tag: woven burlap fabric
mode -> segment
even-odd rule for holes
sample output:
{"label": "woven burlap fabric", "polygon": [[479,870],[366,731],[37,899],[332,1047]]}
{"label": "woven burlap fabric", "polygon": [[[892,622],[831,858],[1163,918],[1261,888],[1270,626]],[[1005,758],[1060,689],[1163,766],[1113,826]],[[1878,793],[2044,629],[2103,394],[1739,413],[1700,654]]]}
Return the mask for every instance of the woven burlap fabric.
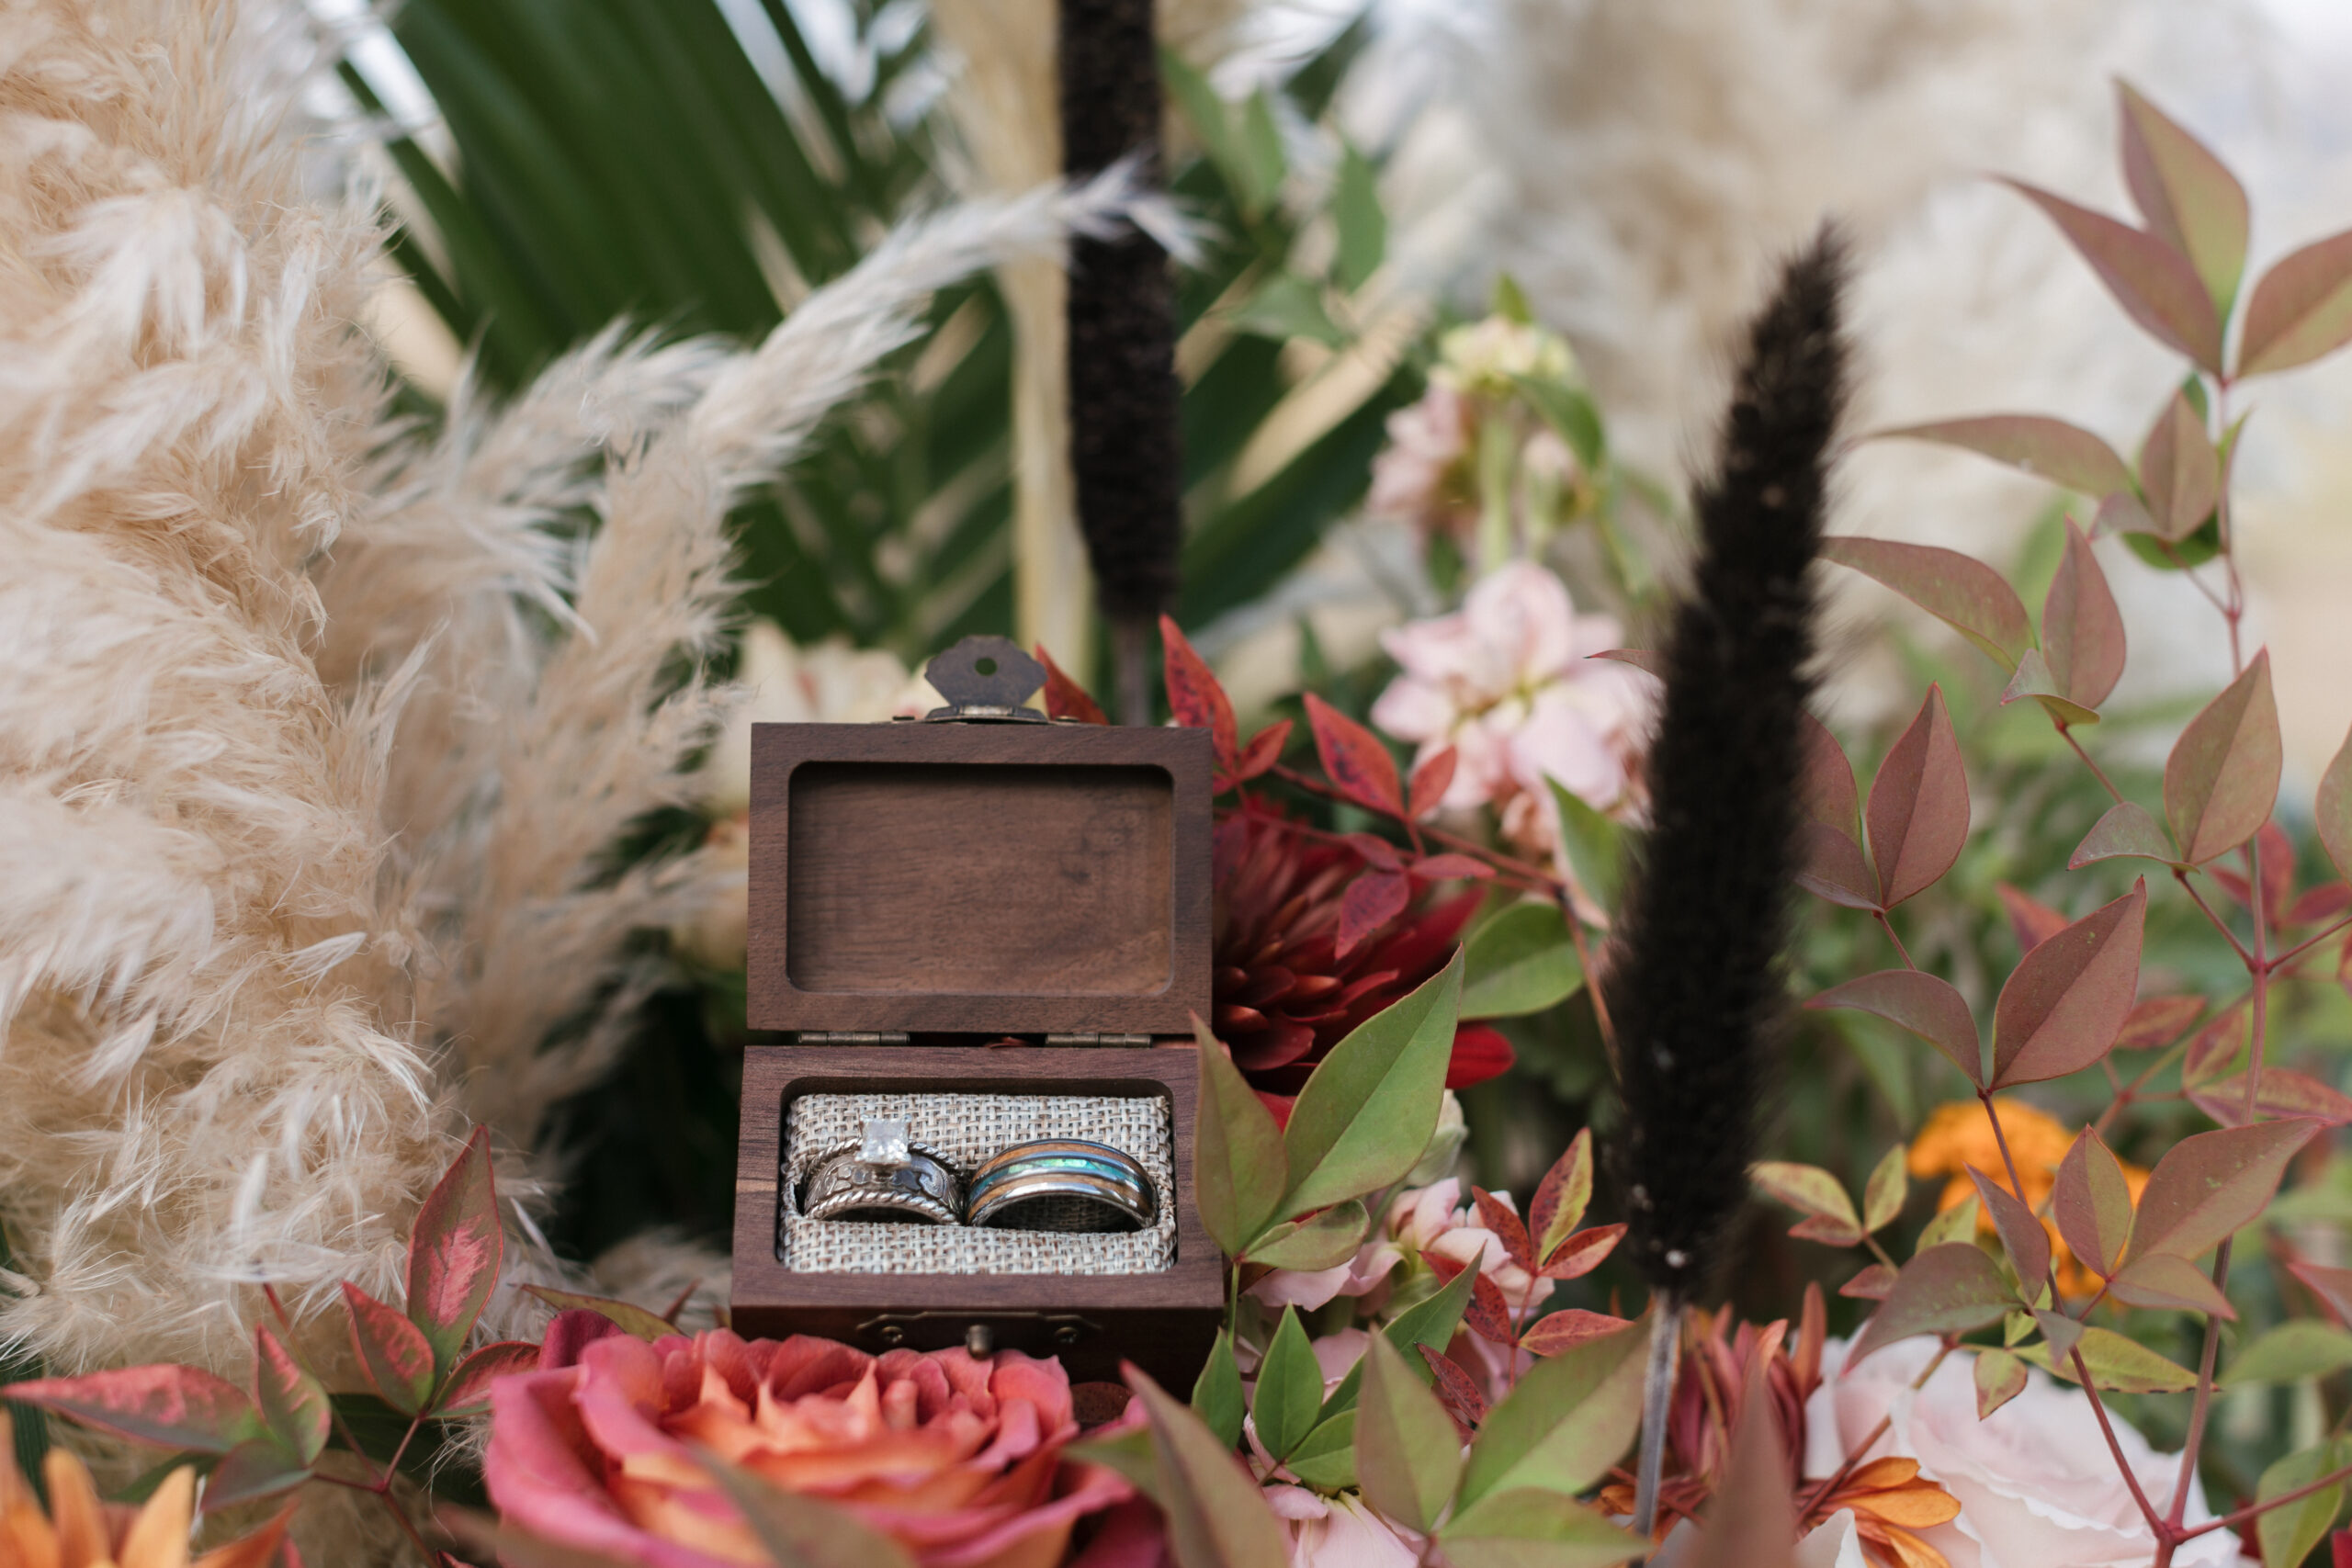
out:
{"label": "woven burlap fabric", "polygon": [[[1113,1275],[1164,1271],[1175,1259],[1175,1211],[1171,1134],[1167,1102],[1159,1098],[876,1093],[803,1095],[786,1108],[777,1254],[786,1268],[808,1272]],[[798,1213],[797,1195],[815,1165],[858,1142],[867,1118],[904,1118],[912,1142],[935,1153],[964,1175],[1011,1145],[1044,1138],[1083,1138],[1118,1148],[1145,1167],[1158,1197],[1158,1221],[1150,1230],[1122,1234],[1071,1234],[910,1224],[807,1220]]]}

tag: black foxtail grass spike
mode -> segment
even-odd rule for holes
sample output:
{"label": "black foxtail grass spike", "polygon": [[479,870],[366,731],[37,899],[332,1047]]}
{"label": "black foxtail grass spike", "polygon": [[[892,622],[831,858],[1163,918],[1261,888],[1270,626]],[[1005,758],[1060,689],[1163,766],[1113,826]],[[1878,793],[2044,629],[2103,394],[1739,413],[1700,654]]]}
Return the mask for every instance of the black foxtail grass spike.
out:
{"label": "black foxtail grass spike", "polygon": [[[1138,229],[1106,239],[1078,238],[1071,244],[1068,299],[1069,424],[1076,509],[1095,580],[1098,602],[1112,632],[1118,719],[1128,726],[1153,723],[1151,646],[1158,615],[1171,605],[1178,587],[1182,522],[1173,287],[1164,250]],[[1154,185],[1160,176],[1158,145],[1161,99],[1152,0],[1059,0],[1058,70],[1065,172],[1075,180],[1134,157],[1139,184]]]}
{"label": "black foxtail grass spike", "polygon": [[1637,1528],[1655,1527],[1665,1421],[1684,1315],[1713,1280],[1747,1196],[1770,1064],[1787,1016],[1784,961],[1799,852],[1803,779],[1800,718],[1811,692],[1816,597],[1812,574],[1823,531],[1826,458],[1845,399],[1846,350],[1839,322],[1846,248],[1827,228],[1785,267],[1774,297],[1748,328],[1715,468],[1692,494],[1699,543],[1689,589],[1674,611],[1663,651],[1666,693],[1647,762],[1650,828],[1613,934],[1604,995],[1616,1029],[1623,1121],[1609,1153],[1629,1229],[1623,1254],[1649,1284],[1656,1308],[1637,1487]]}

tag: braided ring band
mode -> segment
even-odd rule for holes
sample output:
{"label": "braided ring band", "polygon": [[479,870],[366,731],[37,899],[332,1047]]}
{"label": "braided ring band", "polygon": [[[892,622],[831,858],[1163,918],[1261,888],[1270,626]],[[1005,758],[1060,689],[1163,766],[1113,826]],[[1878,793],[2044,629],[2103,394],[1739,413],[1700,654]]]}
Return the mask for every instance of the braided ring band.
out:
{"label": "braided ring band", "polygon": [[961,1185],[951,1168],[929,1153],[910,1148],[899,1164],[870,1163],[861,1157],[863,1149],[853,1145],[824,1159],[809,1177],[802,1203],[802,1215],[810,1220],[956,1224],[964,1207]]}
{"label": "braided ring band", "polygon": [[1136,1161],[1118,1149],[1084,1140],[1056,1139],[1014,1145],[984,1163],[973,1175],[966,1217],[969,1225],[1017,1229],[1081,1232],[1136,1231],[1148,1227],[1157,1217],[1158,1204],[1151,1179]]}

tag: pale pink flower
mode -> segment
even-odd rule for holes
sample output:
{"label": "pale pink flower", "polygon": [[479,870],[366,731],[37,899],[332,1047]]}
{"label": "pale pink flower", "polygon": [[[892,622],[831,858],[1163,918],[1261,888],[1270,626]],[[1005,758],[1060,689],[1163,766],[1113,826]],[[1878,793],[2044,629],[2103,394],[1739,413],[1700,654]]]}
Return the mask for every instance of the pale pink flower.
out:
{"label": "pale pink flower", "polygon": [[1478,508],[1468,466],[1473,418],[1467,399],[1452,386],[1432,383],[1419,400],[1390,414],[1385,423],[1388,444],[1374,459],[1366,510],[1374,515],[1398,517],[1432,533],[1462,533],[1475,524]]}
{"label": "pale pink flower", "polygon": [[1357,1494],[1348,1493],[1326,1498],[1301,1487],[1278,1484],[1265,1488],[1267,1503],[1283,1525],[1288,1540],[1290,1568],[1415,1568],[1422,1557],[1422,1537],[1384,1518]]}

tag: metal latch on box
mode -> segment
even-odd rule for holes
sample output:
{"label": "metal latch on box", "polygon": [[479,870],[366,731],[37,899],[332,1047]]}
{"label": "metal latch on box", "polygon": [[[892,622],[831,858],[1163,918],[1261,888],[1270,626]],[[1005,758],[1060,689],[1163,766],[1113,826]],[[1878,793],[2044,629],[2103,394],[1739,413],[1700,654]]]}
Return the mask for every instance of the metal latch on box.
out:
{"label": "metal latch on box", "polygon": [[1079,1314],[1024,1311],[922,1311],[884,1314],[858,1324],[854,1333],[862,1344],[876,1349],[936,1350],[960,1344],[974,1357],[987,1357],[1001,1348],[1018,1348],[1034,1355],[1047,1355],[1082,1344],[1100,1332],[1100,1325]]}
{"label": "metal latch on box", "polygon": [[910,1036],[905,1032],[830,1032],[800,1031],[796,1033],[797,1043],[807,1045],[851,1046],[855,1045],[907,1045]]}
{"label": "metal latch on box", "polygon": [[1143,1047],[1150,1045],[1152,1037],[1146,1033],[1119,1033],[1078,1032],[1074,1033],[1049,1033],[1044,1037],[1046,1045],[1072,1046]]}

